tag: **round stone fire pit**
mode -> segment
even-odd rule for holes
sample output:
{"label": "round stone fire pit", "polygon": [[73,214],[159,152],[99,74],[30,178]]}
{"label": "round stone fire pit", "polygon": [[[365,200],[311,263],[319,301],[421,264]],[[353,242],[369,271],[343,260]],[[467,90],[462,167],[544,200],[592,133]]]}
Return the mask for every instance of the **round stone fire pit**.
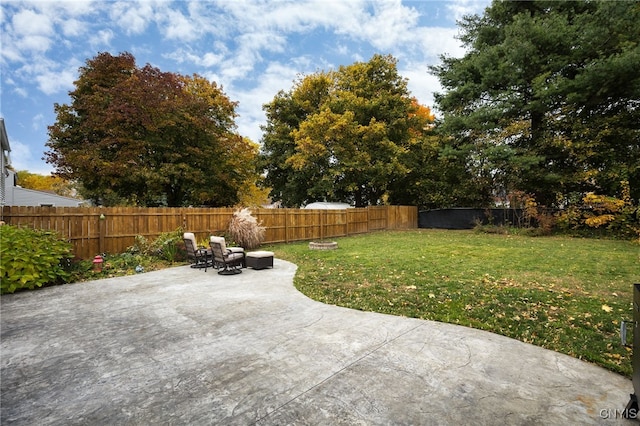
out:
{"label": "round stone fire pit", "polygon": [[313,250],[330,250],[337,249],[338,247],[338,243],[336,242],[310,242],[309,244],[309,248]]}

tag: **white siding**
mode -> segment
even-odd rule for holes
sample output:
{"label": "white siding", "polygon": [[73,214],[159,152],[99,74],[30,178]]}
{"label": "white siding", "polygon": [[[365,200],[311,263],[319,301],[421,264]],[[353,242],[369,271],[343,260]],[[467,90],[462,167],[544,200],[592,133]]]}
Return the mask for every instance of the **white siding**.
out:
{"label": "white siding", "polygon": [[8,170],[7,168],[10,164],[10,151],[11,151],[8,139],[4,122],[4,119],[0,118],[0,207],[5,205],[6,197],[5,190]]}

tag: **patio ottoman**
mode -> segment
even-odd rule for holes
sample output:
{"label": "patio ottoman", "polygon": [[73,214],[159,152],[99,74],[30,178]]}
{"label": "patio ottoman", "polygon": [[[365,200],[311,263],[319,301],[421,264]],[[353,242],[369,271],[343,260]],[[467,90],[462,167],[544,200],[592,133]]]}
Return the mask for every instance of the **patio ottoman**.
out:
{"label": "patio ottoman", "polygon": [[274,253],[269,251],[255,251],[246,253],[246,266],[255,269],[262,269],[270,267],[272,268],[273,266]]}

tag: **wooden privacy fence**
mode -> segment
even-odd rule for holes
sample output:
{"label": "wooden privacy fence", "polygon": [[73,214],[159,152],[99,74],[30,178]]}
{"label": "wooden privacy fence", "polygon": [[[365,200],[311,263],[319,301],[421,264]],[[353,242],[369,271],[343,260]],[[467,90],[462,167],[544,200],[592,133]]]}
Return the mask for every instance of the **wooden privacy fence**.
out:
{"label": "wooden privacy fence", "polygon": [[[134,244],[137,235],[151,240],[166,232],[171,232],[180,228],[187,232],[194,232],[198,240],[206,239],[210,234],[221,235],[225,233],[230,219],[236,209],[232,208],[180,208],[88,207],[39,207],[5,206],[2,210],[2,218],[7,224],[54,231],[73,244],[75,256],[87,260],[100,253],[121,253]],[[330,238],[363,233],[377,230],[418,228],[418,212],[415,206],[376,206],[372,207],[338,210],[272,209],[251,209],[253,216],[266,228],[265,243],[277,243]]]}

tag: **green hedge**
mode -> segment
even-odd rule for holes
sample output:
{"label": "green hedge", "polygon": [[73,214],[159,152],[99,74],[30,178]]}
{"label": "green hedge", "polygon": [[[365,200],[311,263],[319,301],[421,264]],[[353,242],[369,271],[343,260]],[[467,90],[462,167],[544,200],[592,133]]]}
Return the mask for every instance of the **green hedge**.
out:
{"label": "green hedge", "polygon": [[32,289],[50,284],[57,284],[68,282],[70,274],[64,266],[70,263],[72,255],[72,248],[71,244],[63,240],[54,232],[22,228],[3,224],[0,228],[0,267],[1,293],[12,293],[21,289]]}

